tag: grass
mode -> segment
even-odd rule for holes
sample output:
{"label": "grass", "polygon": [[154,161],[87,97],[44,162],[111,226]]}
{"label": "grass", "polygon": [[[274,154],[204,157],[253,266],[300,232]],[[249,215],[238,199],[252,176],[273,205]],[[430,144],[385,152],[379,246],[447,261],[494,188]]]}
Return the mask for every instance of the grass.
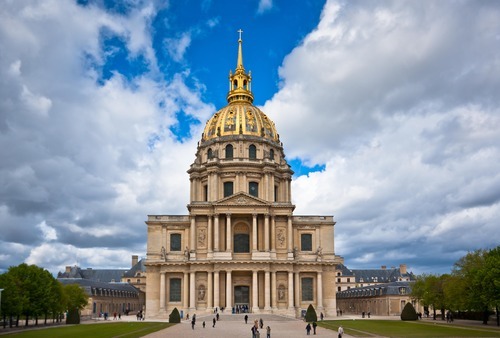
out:
{"label": "grass", "polygon": [[146,335],[166,328],[175,324],[156,322],[122,322],[120,323],[108,323],[84,324],[31,330],[23,331],[25,330],[18,331],[3,335],[1,337],[32,338],[44,338],[49,337],[53,338],[80,337],[105,338],[117,337],[124,338],[132,338],[141,337]]}
{"label": "grass", "polygon": [[412,321],[382,320],[337,320],[333,321],[323,321],[318,323],[318,325],[332,330],[337,331],[339,325],[343,326],[345,333],[357,337],[370,337],[378,335],[382,336],[395,338],[400,337],[408,338],[421,337],[500,337],[500,330],[492,328],[479,328],[468,326],[459,326],[454,324],[450,325],[444,324],[438,324],[434,322]]}

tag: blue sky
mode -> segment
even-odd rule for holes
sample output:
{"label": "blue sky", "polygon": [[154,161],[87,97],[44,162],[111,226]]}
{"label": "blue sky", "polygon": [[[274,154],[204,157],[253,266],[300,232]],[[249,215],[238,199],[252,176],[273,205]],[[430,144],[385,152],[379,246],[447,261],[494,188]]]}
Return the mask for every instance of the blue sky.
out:
{"label": "blue sky", "polygon": [[291,189],[296,214],[335,215],[335,249],[349,268],[373,268],[406,264],[414,273],[446,273],[467,251],[494,247],[500,243],[500,119],[498,90],[500,83],[500,4],[486,1],[255,1],[48,1],[0,2],[0,179],[0,271],[23,262],[38,264],[55,273],[70,264],[96,268],[129,267],[131,254],[146,255],[146,227],[144,223],[148,214],[186,214],[190,188],[187,170],[194,159],[197,143],[207,119],[226,104],[228,73],[236,67],[238,30],[243,29],[243,55],[245,68],[252,71],[255,103],[274,121],[295,174]]}

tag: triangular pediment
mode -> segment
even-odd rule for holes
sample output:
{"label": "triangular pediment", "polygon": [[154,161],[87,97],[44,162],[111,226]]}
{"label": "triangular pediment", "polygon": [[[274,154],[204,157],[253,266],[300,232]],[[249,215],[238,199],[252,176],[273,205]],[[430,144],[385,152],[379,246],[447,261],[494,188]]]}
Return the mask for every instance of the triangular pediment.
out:
{"label": "triangular pediment", "polygon": [[214,205],[259,205],[266,206],[270,204],[270,203],[266,201],[243,192],[239,192],[239,193],[226,197],[214,203]]}

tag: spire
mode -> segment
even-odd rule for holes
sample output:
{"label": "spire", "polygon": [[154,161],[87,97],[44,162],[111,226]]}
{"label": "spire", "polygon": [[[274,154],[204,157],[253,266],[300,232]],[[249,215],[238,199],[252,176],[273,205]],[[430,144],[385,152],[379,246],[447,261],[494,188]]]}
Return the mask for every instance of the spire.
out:
{"label": "spire", "polygon": [[239,33],[237,63],[234,75],[230,70],[229,75],[229,92],[227,96],[228,103],[239,102],[244,102],[252,104],[253,100],[253,95],[251,91],[251,71],[247,74],[243,66],[242,39],[242,31],[241,29],[237,31]]}
{"label": "spire", "polygon": [[237,65],[236,70],[240,69],[244,71],[243,63],[242,46],[242,32],[244,32],[240,29],[241,30],[238,30],[239,35],[238,46],[238,50]]}

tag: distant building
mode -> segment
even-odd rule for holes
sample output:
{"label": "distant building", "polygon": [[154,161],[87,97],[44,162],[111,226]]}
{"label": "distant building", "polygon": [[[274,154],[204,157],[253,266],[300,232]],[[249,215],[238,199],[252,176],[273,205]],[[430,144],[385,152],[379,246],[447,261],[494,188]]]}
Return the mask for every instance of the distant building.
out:
{"label": "distant building", "polygon": [[353,314],[362,315],[362,313],[374,315],[387,316],[399,316],[407,302],[411,302],[415,308],[417,312],[422,311],[421,306],[415,301],[410,298],[413,281],[397,281],[387,283],[354,288],[345,291],[337,292],[337,302],[338,310],[341,310],[343,314]]}
{"label": "distant building", "polygon": [[349,269],[343,263],[336,266],[337,292],[343,291],[355,288],[373,285],[377,285],[400,281],[415,281],[416,277],[412,272],[408,272],[406,264],[400,264],[399,268],[392,267],[388,269],[385,265],[378,269]]}
{"label": "distant building", "polygon": [[359,314],[371,312],[374,315],[400,315],[403,308],[407,302],[411,302],[418,311],[416,302],[412,301],[410,296],[411,292],[411,287],[416,278],[412,272],[408,272],[406,264],[400,264],[399,268],[382,266],[380,269],[349,269],[343,264],[339,264],[336,271],[337,285],[337,303],[338,309],[347,314]]}
{"label": "distant building", "polygon": [[81,312],[82,318],[93,318],[98,317],[103,313],[108,313],[111,317],[115,312],[122,314],[129,311],[134,313],[144,309],[145,299],[145,269],[143,264],[143,260],[138,261],[138,256],[134,255],[132,258],[132,266],[130,270],[122,269],[91,269],[93,268],[82,269],[77,266],[66,266],[65,272],[58,272],[57,279],[63,284],[76,284],[83,288],[89,297],[89,302],[85,309]]}

